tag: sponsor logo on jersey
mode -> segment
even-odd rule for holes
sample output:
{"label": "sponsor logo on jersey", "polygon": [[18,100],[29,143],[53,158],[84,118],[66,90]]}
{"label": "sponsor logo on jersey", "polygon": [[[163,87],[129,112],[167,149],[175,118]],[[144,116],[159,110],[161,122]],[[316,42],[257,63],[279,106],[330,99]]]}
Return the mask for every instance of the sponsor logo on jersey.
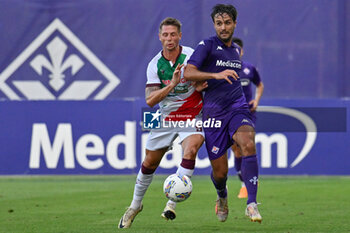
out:
{"label": "sponsor logo on jersey", "polygon": [[237,60],[232,60],[234,61],[228,60],[230,61],[217,60],[216,62],[216,66],[227,67],[241,69],[241,61]]}

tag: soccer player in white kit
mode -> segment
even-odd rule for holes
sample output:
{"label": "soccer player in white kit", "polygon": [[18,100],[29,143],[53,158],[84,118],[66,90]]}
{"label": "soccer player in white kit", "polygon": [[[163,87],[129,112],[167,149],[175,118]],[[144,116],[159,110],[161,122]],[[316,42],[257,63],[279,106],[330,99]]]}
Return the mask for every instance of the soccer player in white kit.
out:
{"label": "soccer player in white kit", "polygon": [[[159,40],[161,41],[163,49],[152,59],[147,68],[146,103],[151,107],[159,104],[162,117],[167,122],[185,121],[195,119],[201,119],[202,99],[201,93],[197,91],[195,85],[190,81],[186,81],[183,77],[183,68],[193,51],[191,48],[179,45],[182,36],[181,29],[181,24],[177,19],[171,18],[166,18],[161,23],[159,29]],[[204,135],[201,128],[191,127],[184,128],[174,127],[169,128],[153,129],[150,133],[146,145],[146,156],[138,173],[134,190],[133,200],[123,216],[120,220],[118,228],[129,228],[137,214],[143,210],[142,200],[148,188],[152,181],[154,173],[164,155],[171,146],[176,137],[179,136],[181,145],[183,150],[183,159],[176,173],[180,176],[186,175],[191,177],[194,171],[196,155],[204,140]],[[173,220],[176,216],[175,209],[176,203],[169,200],[161,216],[167,220]]]}

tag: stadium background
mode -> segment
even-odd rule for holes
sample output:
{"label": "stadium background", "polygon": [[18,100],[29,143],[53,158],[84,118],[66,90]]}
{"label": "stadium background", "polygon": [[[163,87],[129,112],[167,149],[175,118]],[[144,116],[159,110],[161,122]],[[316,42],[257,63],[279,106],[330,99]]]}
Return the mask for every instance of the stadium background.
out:
{"label": "stadium background", "polygon": [[[145,107],[144,94],[147,63],[162,48],[157,36],[159,22],[168,15],[177,18],[183,23],[182,45],[194,47],[204,38],[214,34],[210,14],[211,8],[218,1],[164,1],[158,0],[136,1],[106,0],[40,1],[0,0],[0,174],[136,174],[141,161],[143,143],[147,133],[141,130],[141,108]],[[350,37],[349,2],[345,0],[308,0],[266,0],[260,1],[244,0],[238,1],[220,1],[236,5],[239,13],[236,34],[246,42],[244,59],[257,66],[265,85],[265,91],[260,105],[265,106],[259,113],[257,144],[262,174],[301,174],[350,175],[349,127],[350,89],[350,50],[348,43]],[[179,147],[175,145],[175,153],[168,153],[157,172],[167,174],[175,171],[180,157]],[[196,174],[209,174],[210,168],[203,148],[199,153]],[[63,86],[59,87],[50,84],[50,77],[53,73],[65,76]],[[273,114],[268,106],[284,106]],[[231,155],[230,168],[234,164]],[[292,115],[291,109],[297,110]]]}

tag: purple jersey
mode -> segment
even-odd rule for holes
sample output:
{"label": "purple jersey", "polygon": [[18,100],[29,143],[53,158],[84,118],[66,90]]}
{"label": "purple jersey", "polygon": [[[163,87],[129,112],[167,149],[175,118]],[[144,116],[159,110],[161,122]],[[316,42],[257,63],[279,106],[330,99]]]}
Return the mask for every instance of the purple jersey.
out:
{"label": "purple jersey", "polygon": [[[191,64],[197,67],[199,71],[217,73],[229,69],[235,70],[238,74],[241,70],[240,49],[234,42],[229,48],[216,36],[214,36],[200,42],[188,62],[188,64]],[[239,108],[249,108],[244,97],[242,88],[239,80],[235,80],[231,77],[229,77],[233,84],[229,84],[226,80],[217,80],[213,79],[207,80],[208,84],[208,88],[205,89],[203,109],[204,112],[211,112],[210,116],[215,116],[215,112],[222,115],[222,111],[230,111]],[[210,109],[220,109],[220,113],[215,110],[211,111]]]}
{"label": "purple jersey", "polygon": [[246,100],[248,103],[252,100],[253,96],[252,91],[252,83],[256,86],[258,86],[260,84],[261,80],[260,76],[255,67],[249,63],[245,62],[242,62],[242,68],[238,74],[240,78],[241,83]]}
{"label": "purple jersey", "polygon": [[[221,128],[204,128],[206,146],[210,161],[216,159],[222,156],[233,143],[232,137],[238,128],[243,125],[247,125],[254,126],[243,91],[240,80],[235,80],[231,77],[229,77],[233,84],[229,84],[226,80],[217,80],[213,79],[207,80],[209,86],[205,90],[203,105],[203,119],[204,121],[210,118],[214,118],[222,122]],[[234,42],[229,48],[216,36],[200,42],[187,63],[197,67],[199,71],[217,73],[229,69],[235,70],[238,74],[241,70],[240,49]]]}

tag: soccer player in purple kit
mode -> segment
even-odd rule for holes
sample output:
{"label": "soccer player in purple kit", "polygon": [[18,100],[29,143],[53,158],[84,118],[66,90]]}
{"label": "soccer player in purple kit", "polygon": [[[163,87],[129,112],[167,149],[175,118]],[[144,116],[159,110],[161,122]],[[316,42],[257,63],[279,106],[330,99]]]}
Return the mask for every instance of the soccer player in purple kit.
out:
{"label": "soccer player in purple kit", "polygon": [[240,148],[243,156],[241,169],[243,178],[248,191],[247,207],[245,213],[254,222],[261,222],[262,218],[258,210],[256,199],[258,186],[258,164],[254,139],[255,135],[254,125],[252,121],[250,112],[237,74],[241,70],[240,48],[232,42],[232,38],[236,24],[237,11],[233,5],[216,4],[213,8],[211,15],[216,33],[216,36],[211,37],[200,42],[189,60],[184,72],[184,76],[187,80],[207,82],[208,86],[205,90],[203,104],[203,120],[214,118],[221,121],[221,128],[204,128],[206,147],[212,167],[211,179],[217,191],[216,214],[219,221],[225,222],[228,215],[227,192],[226,184],[228,169],[227,151],[235,141]]}
{"label": "soccer player in purple kit", "polygon": [[[256,123],[256,110],[258,106],[264,90],[264,85],[256,68],[251,64],[242,60],[242,65],[241,69],[238,73],[243,90],[246,100],[249,105],[249,108],[252,116],[252,120],[255,125]],[[231,147],[231,148],[234,153],[235,157],[235,168],[237,172],[239,178],[241,182],[241,188],[238,195],[238,198],[247,198],[248,196],[247,190],[243,179],[241,173],[242,154],[240,149],[235,142]],[[240,55],[241,59],[244,53],[243,46],[243,41],[239,38],[233,36],[233,42],[237,44],[241,49]],[[256,93],[255,98],[253,98],[252,83],[256,86]]]}

